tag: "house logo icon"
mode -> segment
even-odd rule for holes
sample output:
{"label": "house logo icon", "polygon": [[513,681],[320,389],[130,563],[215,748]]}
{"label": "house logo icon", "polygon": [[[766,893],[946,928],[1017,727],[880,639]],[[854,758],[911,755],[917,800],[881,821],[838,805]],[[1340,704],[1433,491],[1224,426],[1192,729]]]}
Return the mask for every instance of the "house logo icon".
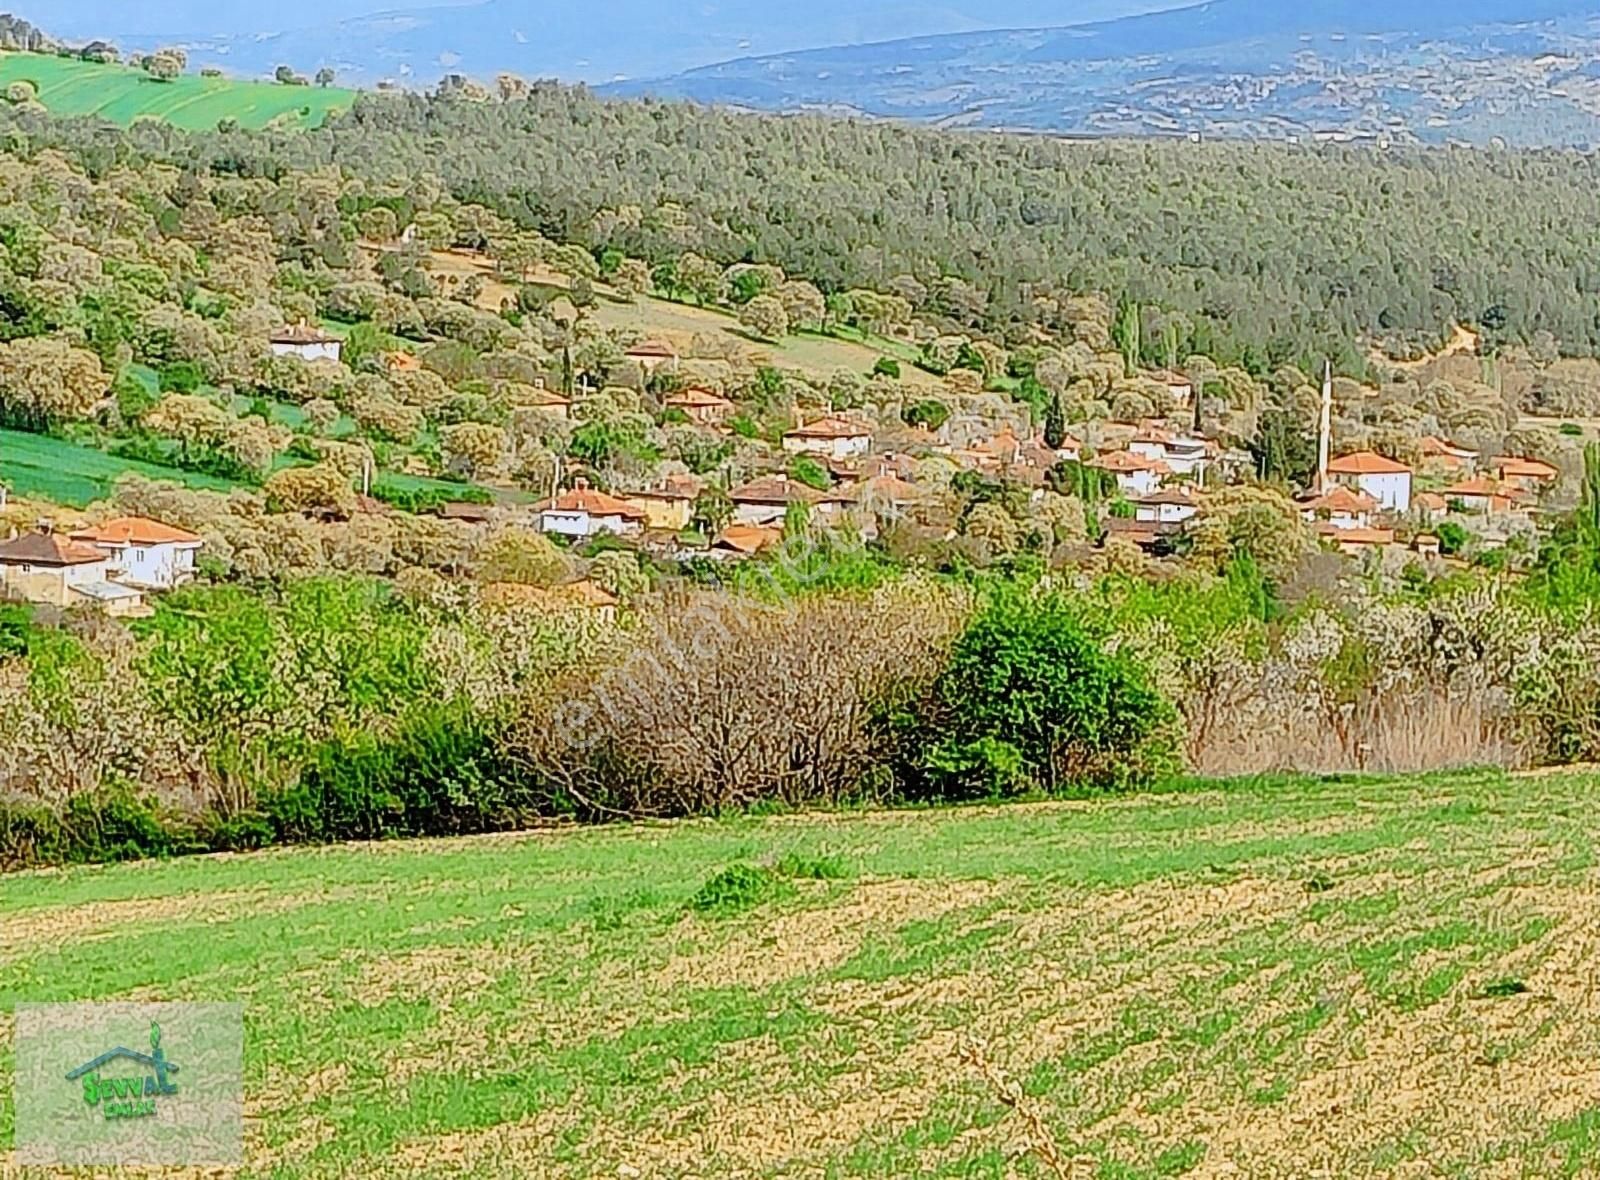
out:
{"label": "house logo icon", "polygon": [[[68,1081],[82,1081],[85,1103],[91,1107],[100,1106],[106,1119],[137,1118],[156,1114],[156,1098],[177,1094],[179,1085],[171,1079],[181,1071],[179,1065],[167,1059],[161,1047],[161,1030],[159,1024],[152,1022],[150,1036],[151,1051],[147,1054],[120,1047],[110,1050],[65,1075]],[[122,1062],[131,1062],[148,1072],[131,1076],[102,1077],[101,1068]]]}

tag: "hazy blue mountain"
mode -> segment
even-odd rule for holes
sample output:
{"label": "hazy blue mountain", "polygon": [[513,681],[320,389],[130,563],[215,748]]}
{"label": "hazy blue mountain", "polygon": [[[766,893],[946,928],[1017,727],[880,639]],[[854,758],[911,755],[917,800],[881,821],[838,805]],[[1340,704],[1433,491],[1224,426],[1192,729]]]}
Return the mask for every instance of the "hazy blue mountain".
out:
{"label": "hazy blue mountain", "polygon": [[940,123],[1101,135],[1180,134],[1241,137],[1483,142],[1497,137],[1524,144],[1600,143],[1600,0],[1325,0],[1301,5],[1272,0],[1213,0],[1203,4],[1076,26],[977,31],[740,58],[662,79],[621,83],[606,89],[624,95],[644,93],[767,110],[829,110]]}
{"label": "hazy blue mountain", "polygon": [[782,53],[816,46],[1029,25],[1082,23],[1172,6],[1185,0],[1082,0],[1067,5],[1049,0],[810,0],[796,5],[759,0],[495,0],[401,8],[392,0],[290,0],[264,5],[255,0],[169,0],[140,6],[107,0],[13,0],[19,14],[64,37],[110,37],[126,48],[148,48],[160,40],[184,42],[196,64],[219,64],[239,74],[268,73],[281,62],[306,72],[328,63],[352,81],[407,77],[430,83],[447,71],[491,79],[496,72],[589,81],[668,74],[746,54]]}

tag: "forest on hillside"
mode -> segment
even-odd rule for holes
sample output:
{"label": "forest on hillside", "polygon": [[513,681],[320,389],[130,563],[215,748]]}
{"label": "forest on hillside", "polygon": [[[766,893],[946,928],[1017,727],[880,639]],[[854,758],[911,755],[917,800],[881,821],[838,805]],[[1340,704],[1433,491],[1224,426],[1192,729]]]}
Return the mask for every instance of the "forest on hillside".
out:
{"label": "forest on hillside", "polygon": [[1525,341],[1579,356],[1600,353],[1600,161],[1588,154],[1153,142],[1071,143],[1038,138],[936,132],[873,122],[751,115],[673,104],[603,100],[580,88],[502,79],[501,101],[471,84],[435,95],[372,95],[319,131],[247,133],[231,126],[189,135],[149,121],[127,131],[16,108],[4,116],[12,150],[26,154],[54,144],[79,150],[91,171],[149,159],[208,174],[276,178],[291,170],[334,166],[377,183],[437,174],[457,200],[480,203],[549,238],[664,262],[691,250],[719,262],[773,262],[831,292],[861,286],[903,294],[919,314],[1002,335],[1012,344],[1059,331],[1064,298],[1090,290],[1169,311],[1161,330],[1176,333],[1179,353],[1197,352],[1260,373],[1330,353],[1352,375],[1365,371],[1370,343],[1400,358],[1428,349],[1458,321],[1481,329],[1486,348]]}

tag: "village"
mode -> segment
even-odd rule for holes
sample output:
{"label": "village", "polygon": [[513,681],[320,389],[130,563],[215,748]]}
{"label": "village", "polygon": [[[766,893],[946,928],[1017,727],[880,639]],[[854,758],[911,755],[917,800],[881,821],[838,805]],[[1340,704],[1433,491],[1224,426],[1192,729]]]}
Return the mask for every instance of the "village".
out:
{"label": "village", "polygon": [[[952,479],[963,473],[1016,489],[1033,505],[1062,488],[1065,468],[1091,473],[1108,491],[1096,545],[1130,545],[1155,558],[1174,558],[1218,491],[1258,482],[1256,456],[1201,429],[1195,384],[1177,371],[1153,371],[1142,380],[1164,387],[1170,412],[1164,418],[1079,424],[1051,439],[1024,420],[955,442],[950,424],[885,431],[866,415],[801,404],[798,424],[784,432],[750,477],[726,487],[684,470],[604,487],[580,464],[555,469],[556,487],[539,499],[439,503],[439,520],[467,533],[509,528],[536,531],[564,549],[623,544],[651,561],[740,562],[779,550],[797,529],[847,530],[864,541],[877,540],[888,527],[916,529],[937,541],[957,538],[949,504]],[[1297,490],[1293,507],[1326,549],[1381,565],[1453,557],[1439,527],[1454,519],[1483,532],[1533,524],[1561,473],[1553,463],[1518,455],[1489,456],[1435,435],[1421,437],[1415,467],[1369,449],[1339,451],[1332,436],[1332,372],[1324,380],[1317,466],[1308,486]],[[90,514],[80,525],[63,529],[47,518],[0,541],[0,585],[11,598],[43,606],[97,609],[117,618],[149,615],[151,598],[197,577],[205,537],[175,523],[136,515]],[[715,437],[733,438],[739,403],[714,388],[675,380],[682,358],[666,339],[646,339],[628,346],[625,356],[663,390],[660,415]],[[486,597],[517,606],[616,614],[619,596],[589,578],[538,587],[486,586]],[[340,362],[340,339],[301,323],[272,334],[271,352],[310,364]],[[530,409],[568,423],[578,416],[573,400],[538,383],[529,390]],[[352,512],[392,516],[397,510],[363,493],[352,500]],[[394,373],[421,368],[412,352],[395,351],[383,362]],[[315,505],[304,515],[326,520],[328,509]],[[1068,482],[1081,494],[1084,475]]]}

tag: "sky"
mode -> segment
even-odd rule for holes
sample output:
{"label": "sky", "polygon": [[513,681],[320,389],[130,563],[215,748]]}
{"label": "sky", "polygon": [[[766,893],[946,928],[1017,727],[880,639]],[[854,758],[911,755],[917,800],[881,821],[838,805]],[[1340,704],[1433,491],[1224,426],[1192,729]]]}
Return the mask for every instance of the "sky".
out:
{"label": "sky", "polygon": [[[167,34],[203,36],[267,33],[326,25],[356,17],[417,7],[471,4],[478,0],[276,0],[265,4],[258,0],[154,0],[131,4],[126,0],[10,0],[6,7],[54,35],[82,40],[103,36],[156,36]],[[1056,25],[1103,19],[1177,4],[1180,0],[1015,0],[1002,5],[982,0],[936,0],[927,5],[930,21],[938,24],[938,14],[958,8],[978,15],[989,9],[1000,11],[1004,24]],[[524,0],[530,21],[537,21],[540,9],[550,4],[568,8],[572,0]],[[871,0],[863,0],[858,8],[869,13],[875,6]],[[706,0],[707,15],[716,12],[716,0]],[[647,0],[636,7],[648,12]],[[909,36],[925,30],[906,29]]]}
{"label": "sky", "polygon": [[197,36],[267,32],[321,25],[355,17],[427,3],[431,6],[474,0],[271,0],[153,0],[131,4],[124,0],[9,0],[8,9],[57,37],[89,39],[99,36],[154,36],[171,33]]}

